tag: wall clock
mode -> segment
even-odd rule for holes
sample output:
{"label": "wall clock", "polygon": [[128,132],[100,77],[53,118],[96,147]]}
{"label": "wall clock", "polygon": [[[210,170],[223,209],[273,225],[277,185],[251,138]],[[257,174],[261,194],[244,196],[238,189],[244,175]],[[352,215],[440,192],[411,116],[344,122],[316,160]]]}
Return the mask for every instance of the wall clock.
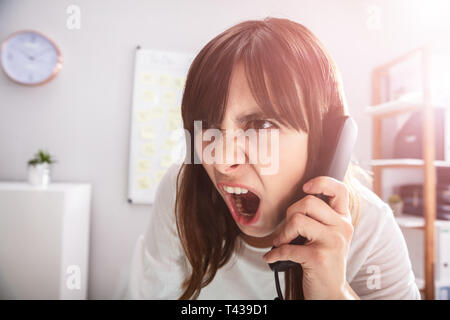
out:
{"label": "wall clock", "polygon": [[62,66],[62,59],[60,50],[52,40],[43,34],[39,32],[31,30],[24,30],[13,33],[6,39],[2,43],[0,47],[0,64],[3,70],[10,79],[18,83],[25,85],[32,86],[44,84],[54,78],[58,73]]}

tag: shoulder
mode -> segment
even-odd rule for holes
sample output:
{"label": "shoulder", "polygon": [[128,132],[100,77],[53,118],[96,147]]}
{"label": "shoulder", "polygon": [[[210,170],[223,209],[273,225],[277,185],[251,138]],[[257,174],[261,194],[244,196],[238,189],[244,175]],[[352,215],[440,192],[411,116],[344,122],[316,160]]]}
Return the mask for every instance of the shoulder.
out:
{"label": "shoulder", "polygon": [[[365,260],[371,253],[379,247],[380,242],[379,240],[388,230],[391,231],[397,227],[398,228],[390,206],[385,202],[374,192],[368,187],[364,185],[361,182],[357,181],[353,184],[358,196],[358,207],[359,213],[356,225],[354,227],[354,232],[350,249],[350,254],[361,261]],[[395,233],[387,235],[390,237],[402,237],[400,230],[395,230]]]}
{"label": "shoulder", "polygon": [[356,225],[354,227],[354,232],[352,237],[348,259],[349,265],[348,276],[351,280],[356,274],[371,257],[373,252],[383,248],[379,248],[380,239],[387,228],[393,227],[396,223],[389,205],[380,198],[368,187],[364,185],[360,182],[356,180],[354,187],[358,197],[358,207],[359,213]]}
{"label": "shoulder", "polygon": [[179,164],[172,164],[167,170],[160,181],[156,190],[155,197],[152,208],[152,212],[157,215],[163,214],[167,216],[168,212],[172,213],[175,209],[175,204],[177,189],[177,178],[181,165]]}
{"label": "shoulder", "polygon": [[167,170],[161,179],[157,188],[155,198],[155,203],[162,198],[164,199],[168,198],[171,199],[175,199],[176,193],[176,187],[177,177],[181,167],[181,164],[172,164]]}
{"label": "shoulder", "polygon": [[135,248],[130,268],[129,282],[127,291],[126,298],[137,299],[176,299],[181,295],[182,291],[181,285],[186,277],[188,268],[188,264],[177,232],[175,212],[176,180],[180,165],[172,165],[168,169],[158,185],[155,197],[150,214],[146,232],[138,238]]}
{"label": "shoulder", "polygon": [[367,229],[368,228],[372,230],[382,227],[385,223],[391,222],[395,222],[392,211],[389,205],[385,202],[374,192],[370,188],[363,184],[358,180],[355,179],[354,186],[358,196],[359,200],[359,220],[355,228],[355,229]]}
{"label": "shoulder", "polygon": [[355,188],[358,192],[360,203],[360,216],[354,232],[348,256],[347,279],[357,294],[363,299],[416,299],[421,297],[414,282],[414,277],[405,240],[389,205],[377,196],[372,190],[357,181]]}
{"label": "shoulder", "polygon": [[157,188],[151,210],[150,219],[145,236],[146,242],[148,246],[152,245],[149,239],[154,238],[155,233],[164,233],[166,237],[168,236],[172,238],[178,238],[178,234],[176,228],[176,223],[175,206],[177,186],[177,178],[181,165],[179,164],[172,164],[167,170],[160,182]]}

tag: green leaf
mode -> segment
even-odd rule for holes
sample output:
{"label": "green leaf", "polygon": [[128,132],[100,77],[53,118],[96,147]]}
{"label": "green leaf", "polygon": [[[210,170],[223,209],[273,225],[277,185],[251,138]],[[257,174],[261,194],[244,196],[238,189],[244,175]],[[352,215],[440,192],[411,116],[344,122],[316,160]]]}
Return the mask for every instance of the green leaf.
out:
{"label": "green leaf", "polygon": [[30,165],[34,165],[42,163],[46,163],[51,164],[56,162],[56,160],[47,152],[41,149],[40,148],[36,154],[35,154],[33,159],[29,160],[28,163]]}

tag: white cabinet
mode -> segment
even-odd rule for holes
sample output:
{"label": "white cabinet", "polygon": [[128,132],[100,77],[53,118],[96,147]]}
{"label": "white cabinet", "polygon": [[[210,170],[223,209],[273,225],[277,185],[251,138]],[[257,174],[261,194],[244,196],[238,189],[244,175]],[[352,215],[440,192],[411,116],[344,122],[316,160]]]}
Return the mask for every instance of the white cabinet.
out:
{"label": "white cabinet", "polygon": [[0,299],[87,299],[88,270],[91,185],[83,184],[52,183],[45,189],[36,188],[26,183],[14,182],[0,182]]}
{"label": "white cabinet", "polygon": [[[450,252],[449,248],[450,242],[450,221],[440,220],[435,220],[435,257],[434,261],[435,293],[435,299],[442,300],[450,300]],[[413,270],[416,277],[416,282],[420,290],[424,288],[424,263],[425,259],[424,254],[424,221],[423,217],[419,217],[407,215],[404,215],[396,218],[406,241]]]}

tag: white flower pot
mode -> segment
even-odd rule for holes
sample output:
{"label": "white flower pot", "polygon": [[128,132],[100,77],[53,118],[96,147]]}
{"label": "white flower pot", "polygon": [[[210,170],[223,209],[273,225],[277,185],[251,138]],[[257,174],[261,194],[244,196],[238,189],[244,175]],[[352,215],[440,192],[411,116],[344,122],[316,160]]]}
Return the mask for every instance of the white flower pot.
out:
{"label": "white flower pot", "polygon": [[47,187],[50,181],[50,165],[47,163],[43,163],[41,164],[33,165],[29,165],[28,168],[28,180],[31,185],[39,187]]}

